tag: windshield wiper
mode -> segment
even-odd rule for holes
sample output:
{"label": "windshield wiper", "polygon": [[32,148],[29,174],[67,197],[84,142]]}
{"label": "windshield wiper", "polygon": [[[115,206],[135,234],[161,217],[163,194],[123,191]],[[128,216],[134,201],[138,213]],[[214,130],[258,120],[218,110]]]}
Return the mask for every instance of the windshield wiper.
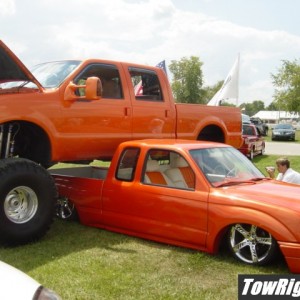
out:
{"label": "windshield wiper", "polygon": [[241,184],[254,184],[255,182],[267,180],[272,180],[271,178],[265,177],[255,177],[245,180],[227,180],[219,184],[215,185],[215,187],[220,187],[236,185]]}
{"label": "windshield wiper", "polygon": [[231,181],[226,181],[219,184],[215,185],[215,187],[222,187],[235,185],[244,184],[254,184],[256,183],[252,180],[229,180]]}
{"label": "windshield wiper", "polygon": [[255,177],[248,180],[253,181],[259,181],[266,180],[270,180],[273,178],[265,177]]}

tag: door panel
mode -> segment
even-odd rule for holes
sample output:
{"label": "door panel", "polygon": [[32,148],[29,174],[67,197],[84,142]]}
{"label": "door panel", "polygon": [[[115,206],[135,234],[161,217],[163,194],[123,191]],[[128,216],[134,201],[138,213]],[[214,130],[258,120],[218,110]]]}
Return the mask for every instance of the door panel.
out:
{"label": "door panel", "polygon": [[[102,156],[112,156],[119,143],[132,139],[132,117],[130,96],[127,89],[122,89],[122,83],[126,81],[124,77],[123,70],[119,70],[117,65],[95,63],[87,66],[74,80],[75,84],[83,85],[87,77],[94,76],[99,77],[103,86],[103,97],[99,100],[90,100],[80,98],[64,107],[64,121],[61,125],[60,130],[63,138],[69,140],[70,150],[74,153],[78,152],[78,159],[83,159],[86,157],[91,157],[98,158]],[[84,89],[77,89],[78,96],[84,95]],[[81,143],[78,142],[81,136]]]}
{"label": "door panel", "polygon": [[104,223],[112,227],[121,228],[140,234],[151,235],[166,239],[188,243],[195,245],[201,246],[205,245],[207,230],[207,198],[208,196],[206,192],[183,190],[179,189],[148,185],[140,183],[133,183],[127,182],[115,181],[109,186],[105,184],[103,195],[103,219]]}
{"label": "door panel", "polygon": [[131,67],[129,64],[124,64],[124,71],[127,76],[127,80],[132,100],[132,113],[133,139],[148,138],[175,138],[175,132],[176,118],[175,107],[172,99],[170,99],[164,77],[160,73],[156,73],[154,70],[135,67]]}

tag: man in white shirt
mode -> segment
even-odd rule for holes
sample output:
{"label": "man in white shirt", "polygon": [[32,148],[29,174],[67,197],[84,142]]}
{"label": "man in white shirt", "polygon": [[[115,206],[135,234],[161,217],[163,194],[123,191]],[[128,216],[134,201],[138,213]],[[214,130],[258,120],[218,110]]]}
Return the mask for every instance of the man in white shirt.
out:
{"label": "man in white shirt", "polygon": [[[300,173],[297,172],[291,168],[290,167],[290,162],[287,158],[283,157],[276,160],[277,169],[279,173],[277,177],[276,176],[276,180],[278,180],[291,183],[300,184]],[[270,176],[270,177],[274,179],[275,177],[274,172],[275,174],[275,169],[270,168],[266,168],[267,171]]]}

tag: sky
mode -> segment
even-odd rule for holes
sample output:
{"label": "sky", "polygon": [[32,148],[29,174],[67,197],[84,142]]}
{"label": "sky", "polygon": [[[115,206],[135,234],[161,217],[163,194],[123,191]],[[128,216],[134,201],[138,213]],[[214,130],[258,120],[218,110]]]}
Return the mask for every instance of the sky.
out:
{"label": "sky", "polygon": [[96,0],[0,0],[0,38],[22,61],[29,68],[36,64],[48,61],[67,59],[99,58],[153,65],[165,59],[168,66],[172,60],[179,60],[184,57],[197,56],[203,64],[202,68],[205,86],[213,85],[226,78],[238,55],[240,55],[239,98],[238,105],[256,100],[263,100],[266,106],[272,102],[274,93],[271,74],[277,74],[284,60],[294,61],[300,57],[300,23],[299,19],[300,1],[294,0]]}

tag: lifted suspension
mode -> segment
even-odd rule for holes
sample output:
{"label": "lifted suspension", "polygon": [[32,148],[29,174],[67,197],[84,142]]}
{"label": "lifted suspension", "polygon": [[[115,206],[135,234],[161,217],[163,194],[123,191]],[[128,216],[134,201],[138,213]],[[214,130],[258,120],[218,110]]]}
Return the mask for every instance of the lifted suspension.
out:
{"label": "lifted suspension", "polygon": [[7,124],[1,124],[0,127],[0,158],[5,158],[12,157],[16,154],[14,154],[15,146],[15,137],[19,131],[20,127],[21,126],[17,123],[11,123]]}

